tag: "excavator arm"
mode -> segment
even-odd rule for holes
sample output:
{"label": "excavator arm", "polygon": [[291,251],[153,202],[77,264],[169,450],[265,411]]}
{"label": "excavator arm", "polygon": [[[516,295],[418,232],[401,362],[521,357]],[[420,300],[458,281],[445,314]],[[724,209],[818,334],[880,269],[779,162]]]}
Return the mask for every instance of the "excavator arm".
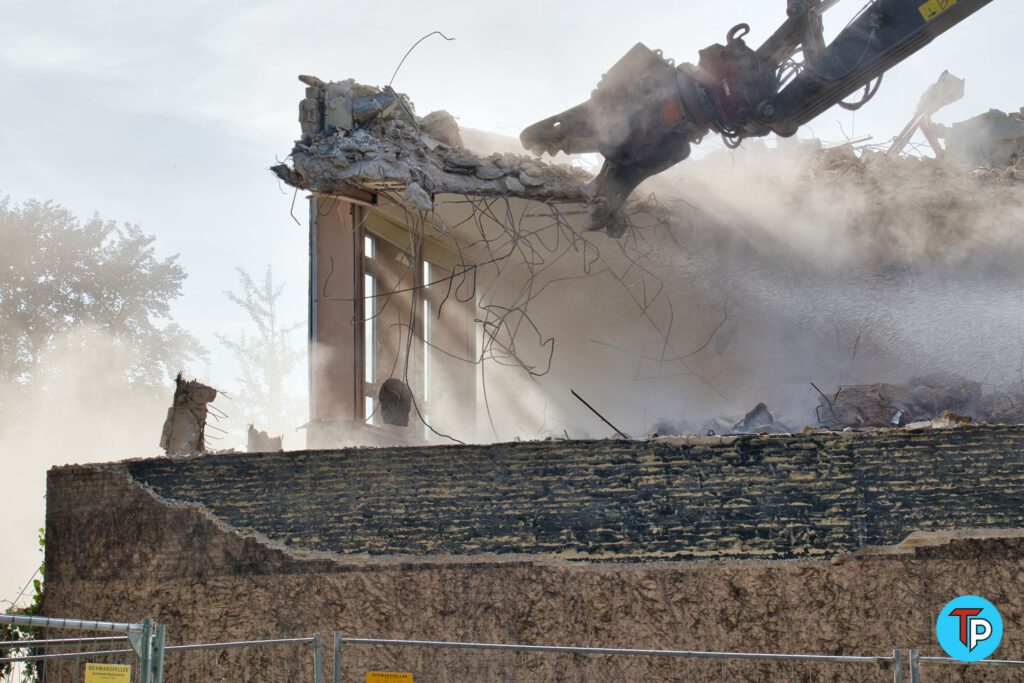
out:
{"label": "excavator arm", "polygon": [[[606,160],[591,187],[593,193],[586,228],[605,230],[617,237],[628,227],[620,211],[629,194],[645,179],[663,171],[689,156],[692,144],[697,144],[711,131],[721,135],[727,146],[736,147],[746,138],[775,134],[785,137],[793,136],[799,127],[836,104],[852,109],[861,106],[876,93],[884,73],[993,0],[873,0],[826,46],[823,34],[823,14],[839,0],[788,0],[786,21],[756,50],[744,42],[750,26],[741,23],[730,31],[725,42],[700,50],[698,63],[676,65],[658,52],[638,43],[604,75],[588,101],[527,128],[520,134],[523,146],[540,154],[600,152]],[[864,94],[855,104],[844,101],[862,89]]]}

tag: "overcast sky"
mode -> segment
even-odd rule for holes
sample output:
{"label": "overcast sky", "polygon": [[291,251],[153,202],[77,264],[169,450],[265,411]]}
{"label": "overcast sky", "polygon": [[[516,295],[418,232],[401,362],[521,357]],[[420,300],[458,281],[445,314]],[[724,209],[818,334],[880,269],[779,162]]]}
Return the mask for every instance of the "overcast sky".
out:
{"label": "overcast sky", "polygon": [[[179,253],[190,278],[175,311],[178,319],[217,352],[213,333],[244,324],[242,316],[221,294],[235,283],[234,266],[256,269],[269,262],[289,284],[288,302],[296,319],[305,317],[306,231],[288,215],[293,192],[281,187],[265,168],[287,155],[298,130],[299,73],[385,85],[407,48],[426,32],[439,29],[457,40],[449,43],[435,36],[419,46],[399,72],[394,87],[410,94],[421,114],[444,107],[469,126],[514,135],[526,125],[586,99],[602,73],[639,40],[680,61],[695,61],[698,49],[723,39],[730,26],[743,21],[752,25],[751,43],[760,42],[784,17],[785,1],[756,0],[591,2],[443,3],[225,2],[186,0],[169,3],[88,0],[74,3],[0,2],[4,18],[0,25],[0,191],[18,200],[52,198],[79,213],[138,223],[155,236],[162,254]],[[922,90],[945,68],[968,80],[966,99],[941,113],[939,120],[959,120],[994,107],[1015,110],[1024,100],[1016,68],[1024,6],[998,0],[891,72],[876,99],[857,115],[835,109],[822,116],[801,134],[835,140],[872,133],[879,141],[893,137],[909,117]],[[827,30],[834,32],[861,6],[860,0],[843,0],[826,17]],[[304,203],[300,194],[294,213],[304,222]],[[226,382],[215,363],[210,380]]]}
{"label": "overcast sky", "polygon": [[[97,212],[105,218],[136,223],[155,236],[160,254],[178,254],[190,277],[174,315],[216,354],[205,380],[228,387],[234,374],[212,335],[219,331],[233,336],[247,321],[221,292],[235,285],[235,266],[258,270],[268,262],[288,284],[287,303],[292,319],[305,320],[307,261],[305,202],[300,194],[295,206],[301,227],[288,214],[294,196],[265,169],[287,155],[298,132],[297,105],[304,89],[295,76],[306,72],[330,81],[352,77],[364,83],[386,85],[403,54],[420,36],[437,29],[457,40],[428,39],[410,56],[395,80],[396,89],[409,93],[421,114],[443,107],[466,125],[506,135],[586,99],[603,72],[639,40],[679,61],[696,61],[698,49],[723,40],[732,25],[747,21],[753,29],[749,41],[756,45],[785,18],[785,0],[522,2],[358,3],[278,1],[221,2],[194,0],[160,3],[117,0],[52,3],[0,0],[0,192],[17,202],[32,198],[56,200],[84,217]],[[936,117],[947,124],[995,108],[1015,111],[1024,101],[1018,69],[1024,5],[998,0],[889,73],[876,99],[858,113],[830,110],[800,134],[835,141],[872,133],[878,142],[892,138],[909,118],[923,89],[946,68],[967,81],[967,97]],[[827,33],[834,34],[862,4],[861,0],[843,0],[826,17]],[[0,468],[18,467],[12,454],[0,454]]]}

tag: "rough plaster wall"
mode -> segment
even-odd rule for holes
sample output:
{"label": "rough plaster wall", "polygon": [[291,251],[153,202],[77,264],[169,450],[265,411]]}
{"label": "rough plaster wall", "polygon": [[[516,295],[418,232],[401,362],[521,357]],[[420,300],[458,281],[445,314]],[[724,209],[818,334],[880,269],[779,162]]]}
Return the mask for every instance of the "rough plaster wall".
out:
{"label": "rough plaster wall", "polygon": [[[1020,636],[1024,607],[1021,596],[1022,566],[1018,547],[1015,560],[868,558],[838,566],[820,562],[702,562],[655,566],[458,565],[400,568],[371,568],[328,574],[153,580],[141,576],[114,581],[85,581],[48,587],[48,613],[94,613],[103,618],[133,619],[149,614],[167,625],[173,643],[330,633],[336,628],[351,636],[391,637],[605,646],[884,655],[896,647],[919,647],[923,653],[939,655],[931,621],[948,598],[967,586],[990,585],[989,597],[1000,606],[1007,631],[1000,657],[1024,657]],[[346,680],[362,681],[366,670],[413,671],[417,681],[639,681],[643,680],[832,681],[886,681],[892,677],[869,666],[791,665],[725,667],[729,676],[718,678],[719,665],[655,659],[448,653],[351,646],[344,652]],[[309,656],[295,652],[248,656],[248,667],[278,672],[289,659],[308,667]],[[218,661],[187,655],[190,670],[206,668],[214,681]],[[172,667],[185,664],[185,656],[172,654],[168,660],[169,681],[180,680]],[[1006,671],[1001,677],[975,674],[965,680],[1019,680]],[[271,676],[246,680],[282,680]],[[928,675],[928,681],[949,679]]]}
{"label": "rough plaster wall", "polygon": [[547,442],[428,448],[355,449],[342,451],[215,456],[185,461],[154,459],[126,463],[133,476],[167,498],[203,504],[230,525],[253,528],[283,544],[345,554],[412,555],[544,554],[565,559],[640,561],[710,557],[788,558],[821,556],[864,546],[897,543],[912,531],[962,527],[1024,527],[1024,427],[973,427],[912,433],[900,430],[865,433],[811,432],[806,434],[649,441]]}
{"label": "rough plaster wall", "polygon": [[[1021,546],[998,541],[943,550],[953,557],[863,557],[838,566],[822,562],[704,562],[650,565],[581,565],[530,563],[339,567],[337,572],[264,576],[148,577],[126,569],[121,577],[47,584],[46,612],[52,614],[90,614],[101,618],[135,620],[147,614],[168,625],[172,643],[304,635],[340,630],[351,636],[365,636],[635,647],[885,655],[894,647],[919,647],[926,654],[940,654],[933,640],[931,619],[949,597],[969,586],[992,586],[987,595],[1001,607],[1007,633],[1000,656],[1024,657],[1019,636],[1024,610]],[[344,650],[346,680],[361,680],[366,670],[413,671],[417,681],[637,681],[641,680],[828,681],[891,681],[890,676],[870,666],[715,664],[656,659],[449,653],[354,646]],[[307,648],[219,655],[170,654],[166,680],[308,680],[311,659]],[[968,678],[929,676],[928,680],[1015,680],[1010,672],[993,672]],[[216,534],[201,540],[213,546],[225,541]]]}
{"label": "rough plaster wall", "polygon": [[[1006,630],[1000,657],[1024,659],[1024,546],[1018,538],[964,541],[897,554],[853,554],[826,561],[708,561],[661,563],[570,563],[520,556],[503,561],[441,556],[385,560],[315,554],[273,543],[255,533],[232,528],[201,506],[165,500],[129,476],[124,465],[95,465],[51,470],[48,494],[45,614],[135,621],[148,615],[168,625],[170,643],[307,635],[340,630],[351,636],[421,638],[634,647],[886,655],[894,648],[919,647],[925,654],[939,654],[933,635],[933,617],[951,596],[980,589],[1001,608]],[[721,664],[658,659],[446,653],[351,646],[345,650],[346,680],[361,680],[368,669],[415,671],[417,682],[657,680],[810,681],[891,681],[891,674],[860,666]],[[308,647],[230,653],[170,654],[167,680],[308,680],[312,661]],[[943,676],[929,672],[928,680],[1016,680],[1010,672],[991,671]],[[272,489],[250,489],[253,510]],[[291,477],[309,465],[297,459]]]}

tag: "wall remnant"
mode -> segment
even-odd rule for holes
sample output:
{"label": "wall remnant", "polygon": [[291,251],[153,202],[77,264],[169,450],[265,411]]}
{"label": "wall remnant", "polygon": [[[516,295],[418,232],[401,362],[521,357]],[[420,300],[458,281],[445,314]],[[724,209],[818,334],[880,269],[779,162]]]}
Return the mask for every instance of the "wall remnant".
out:
{"label": "wall remnant", "polygon": [[247,451],[260,453],[271,452],[279,452],[283,451],[283,436],[272,437],[265,431],[256,429],[254,425],[250,424],[247,431]]}
{"label": "wall remnant", "polygon": [[[1024,527],[1024,508],[1018,503],[1024,490],[1024,427],[968,426],[953,429],[914,431],[899,430],[666,438],[643,441],[551,441],[471,446],[363,449],[279,454],[227,454],[180,462],[163,459],[129,461],[124,468],[164,498],[202,505],[230,526],[250,528],[280,543],[348,556],[457,556],[525,554],[601,562],[644,562],[714,557],[777,559],[830,556],[864,547],[896,544],[912,532],[964,527]],[[253,490],[266,491],[254,500]]]}
{"label": "wall remnant", "polygon": [[185,381],[180,372],[175,379],[175,389],[172,406],[168,411],[161,435],[160,446],[170,456],[183,456],[200,454],[206,450],[205,441],[205,430],[208,411],[207,405],[216,399],[217,394],[216,390],[195,380]]}
{"label": "wall remnant", "polygon": [[[218,456],[183,461],[151,460],[54,468],[48,476],[44,613],[134,622],[147,615],[167,624],[175,642],[200,642],[341,631],[352,636],[635,647],[885,655],[898,646],[940,656],[929,617],[967,585],[986,586],[1008,625],[1024,622],[1024,599],[1017,587],[1024,556],[1021,533],[1000,531],[995,525],[1020,526],[1022,427],[973,427],[917,433],[899,431],[625,442],[506,444],[496,447],[359,450],[333,452]],[[695,680],[707,676],[706,665],[654,658],[496,657],[427,651],[352,647],[345,652],[347,678],[373,670],[410,670],[425,681],[491,680],[508,671],[517,680]],[[766,537],[784,508],[807,519],[783,537],[790,548],[828,547],[830,535],[870,541],[879,530],[929,528],[897,546],[806,556],[798,560],[733,559],[728,536],[748,525]],[[662,545],[688,527],[646,528],[646,557],[630,556],[630,509],[651,521],[680,501],[679,495],[692,501],[682,509],[692,529],[715,529],[696,561],[670,563]],[[885,681],[887,672],[785,664],[737,665],[726,672],[735,681]],[[623,501],[591,529],[603,556],[571,551],[573,527],[557,525],[593,512],[602,492]],[[387,528],[434,544],[412,554],[377,555],[380,542],[401,551],[403,539],[387,539]],[[243,662],[228,656],[203,659],[208,681],[229,677]],[[271,679],[280,666],[270,649],[244,662],[258,679]],[[1008,638],[999,651],[1004,658],[1024,658],[1021,642]],[[477,537],[500,552],[474,553],[465,540]],[[505,509],[510,527],[491,526],[488,514]],[[830,505],[831,521],[812,512],[816,499]],[[984,680],[1013,680],[994,668]],[[530,536],[547,539],[546,545],[524,546]],[[990,527],[949,534],[958,525]],[[567,496],[590,490],[575,503]]]}

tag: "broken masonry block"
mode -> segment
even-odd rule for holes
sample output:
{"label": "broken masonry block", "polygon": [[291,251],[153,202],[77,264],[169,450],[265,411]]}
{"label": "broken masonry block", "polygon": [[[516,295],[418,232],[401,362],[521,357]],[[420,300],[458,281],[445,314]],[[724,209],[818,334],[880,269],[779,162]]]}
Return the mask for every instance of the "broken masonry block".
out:
{"label": "broken masonry block", "polygon": [[430,211],[434,209],[432,197],[418,183],[414,182],[408,185],[403,197],[403,202],[407,208],[413,210]]}
{"label": "broken masonry block", "polygon": [[351,93],[351,84],[347,82],[329,84],[324,92],[324,127],[327,132],[341,130],[349,133],[354,129],[353,108]]}
{"label": "broken masonry block", "polygon": [[428,135],[438,141],[456,148],[464,148],[464,143],[455,117],[447,111],[439,110],[427,114],[420,122],[421,129]]}
{"label": "broken masonry block", "polygon": [[376,117],[387,117],[398,105],[398,99],[392,94],[382,92],[355,98],[351,102],[352,117],[360,123],[365,123]]}

